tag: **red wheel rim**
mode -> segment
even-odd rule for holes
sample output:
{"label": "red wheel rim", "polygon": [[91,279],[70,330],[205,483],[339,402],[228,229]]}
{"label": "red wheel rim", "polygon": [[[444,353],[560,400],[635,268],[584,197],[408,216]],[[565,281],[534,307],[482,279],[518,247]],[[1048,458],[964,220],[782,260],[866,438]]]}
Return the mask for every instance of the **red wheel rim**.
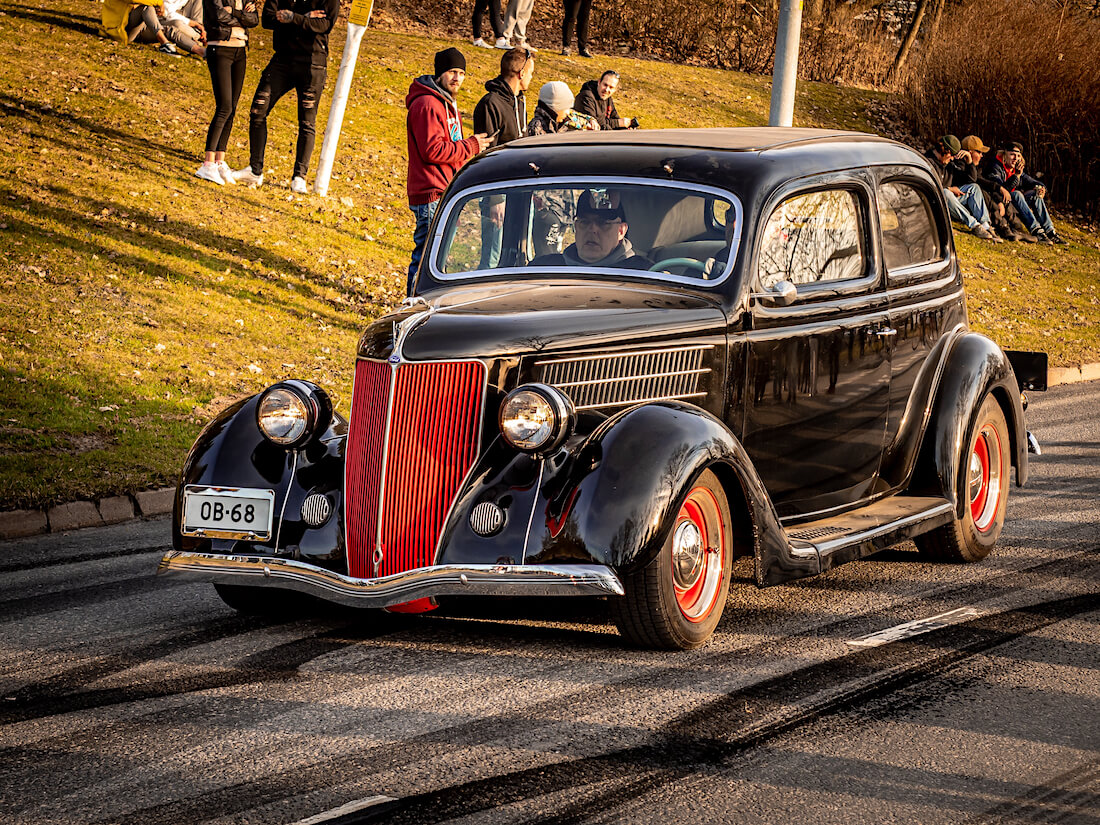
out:
{"label": "red wheel rim", "polygon": [[722,589],[727,549],[725,545],[725,529],[716,498],[708,488],[700,486],[692,489],[677,515],[672,538],[672,571],[673,585],[678,607],[685,618],[692,622],[702,622],[712,613]]}
{"label": "red wheel rim", "polygon": [[968,476],[968,488],[970,512],[975,528],[982,533],[988,532],[995,522],[999,507],[1001,491],[1002,455],[1000,438],[995,428],[989,424],[984,424],[974,441],[969,461]]}

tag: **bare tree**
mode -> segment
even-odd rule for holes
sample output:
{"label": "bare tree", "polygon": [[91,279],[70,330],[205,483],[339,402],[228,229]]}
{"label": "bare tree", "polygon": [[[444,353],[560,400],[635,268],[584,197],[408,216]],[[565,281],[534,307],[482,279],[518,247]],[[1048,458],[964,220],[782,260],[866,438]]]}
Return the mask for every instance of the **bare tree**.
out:
{"label": "bare tree", "polygon": [[928,6],[928,0],[919,0],[896,57],[886,79],[887,83],[891,83],[897,76],[905,64],[912,46],[916,39]]}

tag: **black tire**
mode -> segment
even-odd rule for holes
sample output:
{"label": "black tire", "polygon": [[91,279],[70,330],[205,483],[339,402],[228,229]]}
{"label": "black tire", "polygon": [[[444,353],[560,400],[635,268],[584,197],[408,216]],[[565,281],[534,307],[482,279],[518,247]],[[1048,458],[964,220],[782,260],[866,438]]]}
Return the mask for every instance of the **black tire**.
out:
{"label": "black tire", "polygon": [[1004,525],[1011,468],[1010,443],[1005,416],[995,398],[987,394],[972,424],[961,456],[957,495],[964,504],[964,516],[915,538],[915,543],[922,554],[934,560],[956,562],[974,562],[985,558],[995,546]]}
{"label": "black tire", "polygon": [[[734,547],[730,511],[725,494],[715,475],[709,470],[703,473],[685,493],[678,509],[678,515],[656,558],[646,566],[623,576],[624,596],[612,600],[613,614],[620,633],[633,644],[656,649],[683,650],[700,647],[710,638],[722,614],[728,596]],[[676,553],[676,545],[684,549]]]}
{"label": "black tire", "polygon": [[216,583],[214,587],[219,596],[227,606],[242,614],[270,618],[288,619],[302,615],[306,606],[306,598],[296,592],[271,588],[224,584]]}

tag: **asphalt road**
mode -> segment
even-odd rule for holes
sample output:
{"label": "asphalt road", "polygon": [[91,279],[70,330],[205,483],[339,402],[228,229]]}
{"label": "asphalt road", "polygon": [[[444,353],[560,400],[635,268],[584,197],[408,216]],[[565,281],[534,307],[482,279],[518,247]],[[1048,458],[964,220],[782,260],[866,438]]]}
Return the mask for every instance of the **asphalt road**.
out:
{"label": "asphalt road", "polygon": [[[207,585],[164,582],[151,575],[169,536],[166,520],[0,543],[0,823],[122,823],[136,825],[320,822],[326,812],[343,811],[333,822],[472,823],[674,822],[951,823],[1100,822],[1100,382],[1033,395],[1029,421],[1044,447],[1027,489],[1012,489],[1003,544],[983,563],[963,566],[926,564],[908,544],[797,584],[758,591],[742,563],[717,637],[701,651],[673,654],[625,649],[598,601],[470,607],[421,616],[342,612],[270,622],[236,616]],[[860,639],[898,625],[951,612],[934,630],[876,645]]]}

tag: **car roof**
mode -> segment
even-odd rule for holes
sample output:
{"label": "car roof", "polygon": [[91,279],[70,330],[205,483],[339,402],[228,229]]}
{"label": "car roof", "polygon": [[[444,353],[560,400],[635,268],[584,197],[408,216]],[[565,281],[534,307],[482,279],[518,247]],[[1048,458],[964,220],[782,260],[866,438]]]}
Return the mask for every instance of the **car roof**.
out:
{"label": "car roof", "polygon": [[532,147],[549,144],[578,144],[700,148],[758,152],[796,145],[843,141],[856,142],[894,143],[878,136],[860,132],[810,128],[778,127],[730,127],[726,128],[692,128],[595,131],[576,131],[543,135],[517,140],[505,145],[512,148]]}

